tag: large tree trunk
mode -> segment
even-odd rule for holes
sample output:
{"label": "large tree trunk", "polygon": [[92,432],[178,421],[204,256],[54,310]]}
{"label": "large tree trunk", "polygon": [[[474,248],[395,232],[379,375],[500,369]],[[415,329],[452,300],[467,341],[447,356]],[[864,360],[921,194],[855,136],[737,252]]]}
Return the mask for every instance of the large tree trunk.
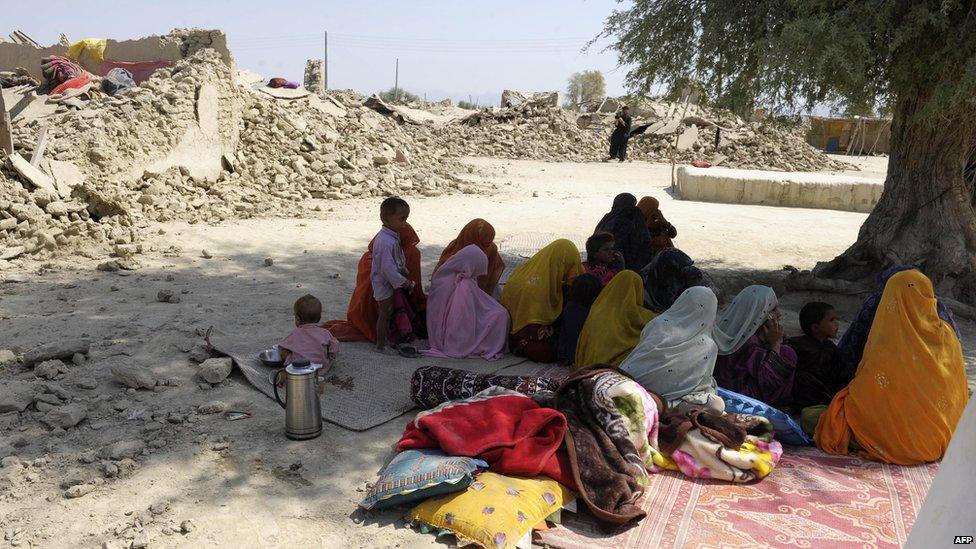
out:
{"label": "large tree trunk", "polygon": [[971,305],[976,304],[976,186],[970,170],[976,158],[976,121],[964,107],[959,113],[947,112],[938,123],[919,122],[917,115],[927,99],[922,93],[898,101],[893,119],[890,157],[884,191],[879,202],[860,229],[857,242],[833,261],[818,264],[814,271],[815,276],[853,281],[863,281],[873,277],[878,271],[893,264],[916,263],[933,280],[939,293]]}

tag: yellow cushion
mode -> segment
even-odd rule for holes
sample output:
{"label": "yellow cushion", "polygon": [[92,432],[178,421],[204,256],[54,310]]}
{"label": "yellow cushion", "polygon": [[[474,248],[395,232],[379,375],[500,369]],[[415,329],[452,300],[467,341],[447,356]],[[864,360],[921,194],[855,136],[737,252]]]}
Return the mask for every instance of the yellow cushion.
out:
{"label": "yellow cushion", "polygon": [[481,474],[463,491],[428,499],[411,510],[409,517],[413,520],[454,532],[460,542],[473,542],[490,549],[500,549],[512,547],[537,524],[559,509],[574,497],[572,492],[555,481],[544,477],[530,478],[507,477],[489,471]]}

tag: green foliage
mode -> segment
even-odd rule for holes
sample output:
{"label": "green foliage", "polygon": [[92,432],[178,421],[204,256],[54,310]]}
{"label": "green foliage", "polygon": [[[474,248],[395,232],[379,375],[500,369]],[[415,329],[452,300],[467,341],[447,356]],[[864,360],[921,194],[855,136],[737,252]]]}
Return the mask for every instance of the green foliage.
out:
{"label": "green foliage", "polygon": [[476,110],[482,108],[476,103],[462,100],[458,102],[458,107],[464,109]]}
{"label": "green foliage", "polygon": [[397,89],[391,88],[378,94],[380,98],[386,103],[403,104],[420,101],[420,98],[416,95],[409,92],[401,88]]}
{"label": "green foliage", "polygon": [[604,78],[601,72],[596,70],[591,70],[574,73],[568,80],[567,91],[565,101],[565,105],[569,107],[579,109],[587,106],[591,106],[602,99],[606,95]]}
{"label": "green foliage", "polygon": [[645,94],[657,83],[676,91],[687,81],[699,81],[712,103],[748,115],[757,105],[775,109],[809,107],[831,101],[850,111],[879,111],[901,99],[918,102],[910,111],[929,122],[976,114],[976,0],[629,0],[607,18],[602,36],[613,38],[620,63],[631,68],[626,75],[627,87]]}

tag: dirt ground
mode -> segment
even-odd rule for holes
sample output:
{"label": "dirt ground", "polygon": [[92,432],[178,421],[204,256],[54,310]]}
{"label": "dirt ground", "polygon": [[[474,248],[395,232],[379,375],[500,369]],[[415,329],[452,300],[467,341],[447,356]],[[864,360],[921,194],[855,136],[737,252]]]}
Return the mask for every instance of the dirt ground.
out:
{"label": "dirt ground", "polygon": [[[327,424],[321,438],[305,442],[288,441],[282,434],[284,413],[274,402],[250,387],[238,372],[212,389],[195,378],[196,368],[185,353],[211,324],[229,330],[259,327],[284,336],[292,321],[290,306],[301,294],[312,293],[324,301],[326,318],[343,318],[360,253],[379,227],[377,200],[324,201],[320,217],[249,220],[212,226],[166,223],[148,245],[139,271],[96,272],[96,260],[73,258],[40,265],[30,273],[0,273],[24,282],[0,284],[0,347],[22,351],[57,338],[88,337],[94,341],[88,362],[72,366],[59,385],[89,410],[87,419],[65,432],[50,432],[31,411],[0,434],[1,457],[11,455],[0,470],[0,527],[10,545],[56,547],[127,547],[131,538],[155,548],[183,545],[252,547],[294,544],[334,547],[427,547],[443,545],[405,526],[398,511],[364,516],[355,507],[388,458],[410,414],[360,434]],[[641,163],[583,164],[470,159],[468,178],[481,184],[477,194],[411,199],[411,222],[418,232],[427,273],[442,249],[468,220],[481,216],[494,224],[502,250],[506,239],[525,232],[585,236],[619,192],[657,196],[667,217],[679,228],[676,244],[731,287],[777,278],[784,264],[806,269],[843,251],[854,239],[866,215],[846,212],[684,202],[668,195],[669,166]],[[146,442],[147,451],[114,478],[106,478],[98,452],[117,440]],[[113,381],[108,368],[112,365],[145,366],[168,385],[152,391],[126,390]],[[791,334],[797,332],[796,310],[813,296],[832,302],[848,317],[856,310],[858,299],[793,293],[781,300]],[[198,405],[216,400],[254,414],[242,422],[196,413]],[[976,325],[961,322],[970,379],[976,367]],[[96,478],[94,491],[75,499],[64,498],[62,485]],[[0,380],[35,380],[33,372],[11,364],[0,370]],[[182,299],[177,304],[156,302],[159,290],[171,290]],[[883,164],[872,158],[866,168],[883,173]]]}

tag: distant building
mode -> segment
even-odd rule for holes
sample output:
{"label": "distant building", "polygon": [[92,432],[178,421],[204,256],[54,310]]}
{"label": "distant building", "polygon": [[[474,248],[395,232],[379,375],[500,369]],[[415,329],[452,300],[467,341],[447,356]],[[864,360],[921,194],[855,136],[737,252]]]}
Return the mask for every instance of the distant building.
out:
{"label": "distant building", "polygon": [[807,118],[810,126],[805,139],[812,146],[829,153],[841,153],[853,155],[888,154],[890,147],[891,119],[862,117],[846,118],[838,118],[811,116]]}

